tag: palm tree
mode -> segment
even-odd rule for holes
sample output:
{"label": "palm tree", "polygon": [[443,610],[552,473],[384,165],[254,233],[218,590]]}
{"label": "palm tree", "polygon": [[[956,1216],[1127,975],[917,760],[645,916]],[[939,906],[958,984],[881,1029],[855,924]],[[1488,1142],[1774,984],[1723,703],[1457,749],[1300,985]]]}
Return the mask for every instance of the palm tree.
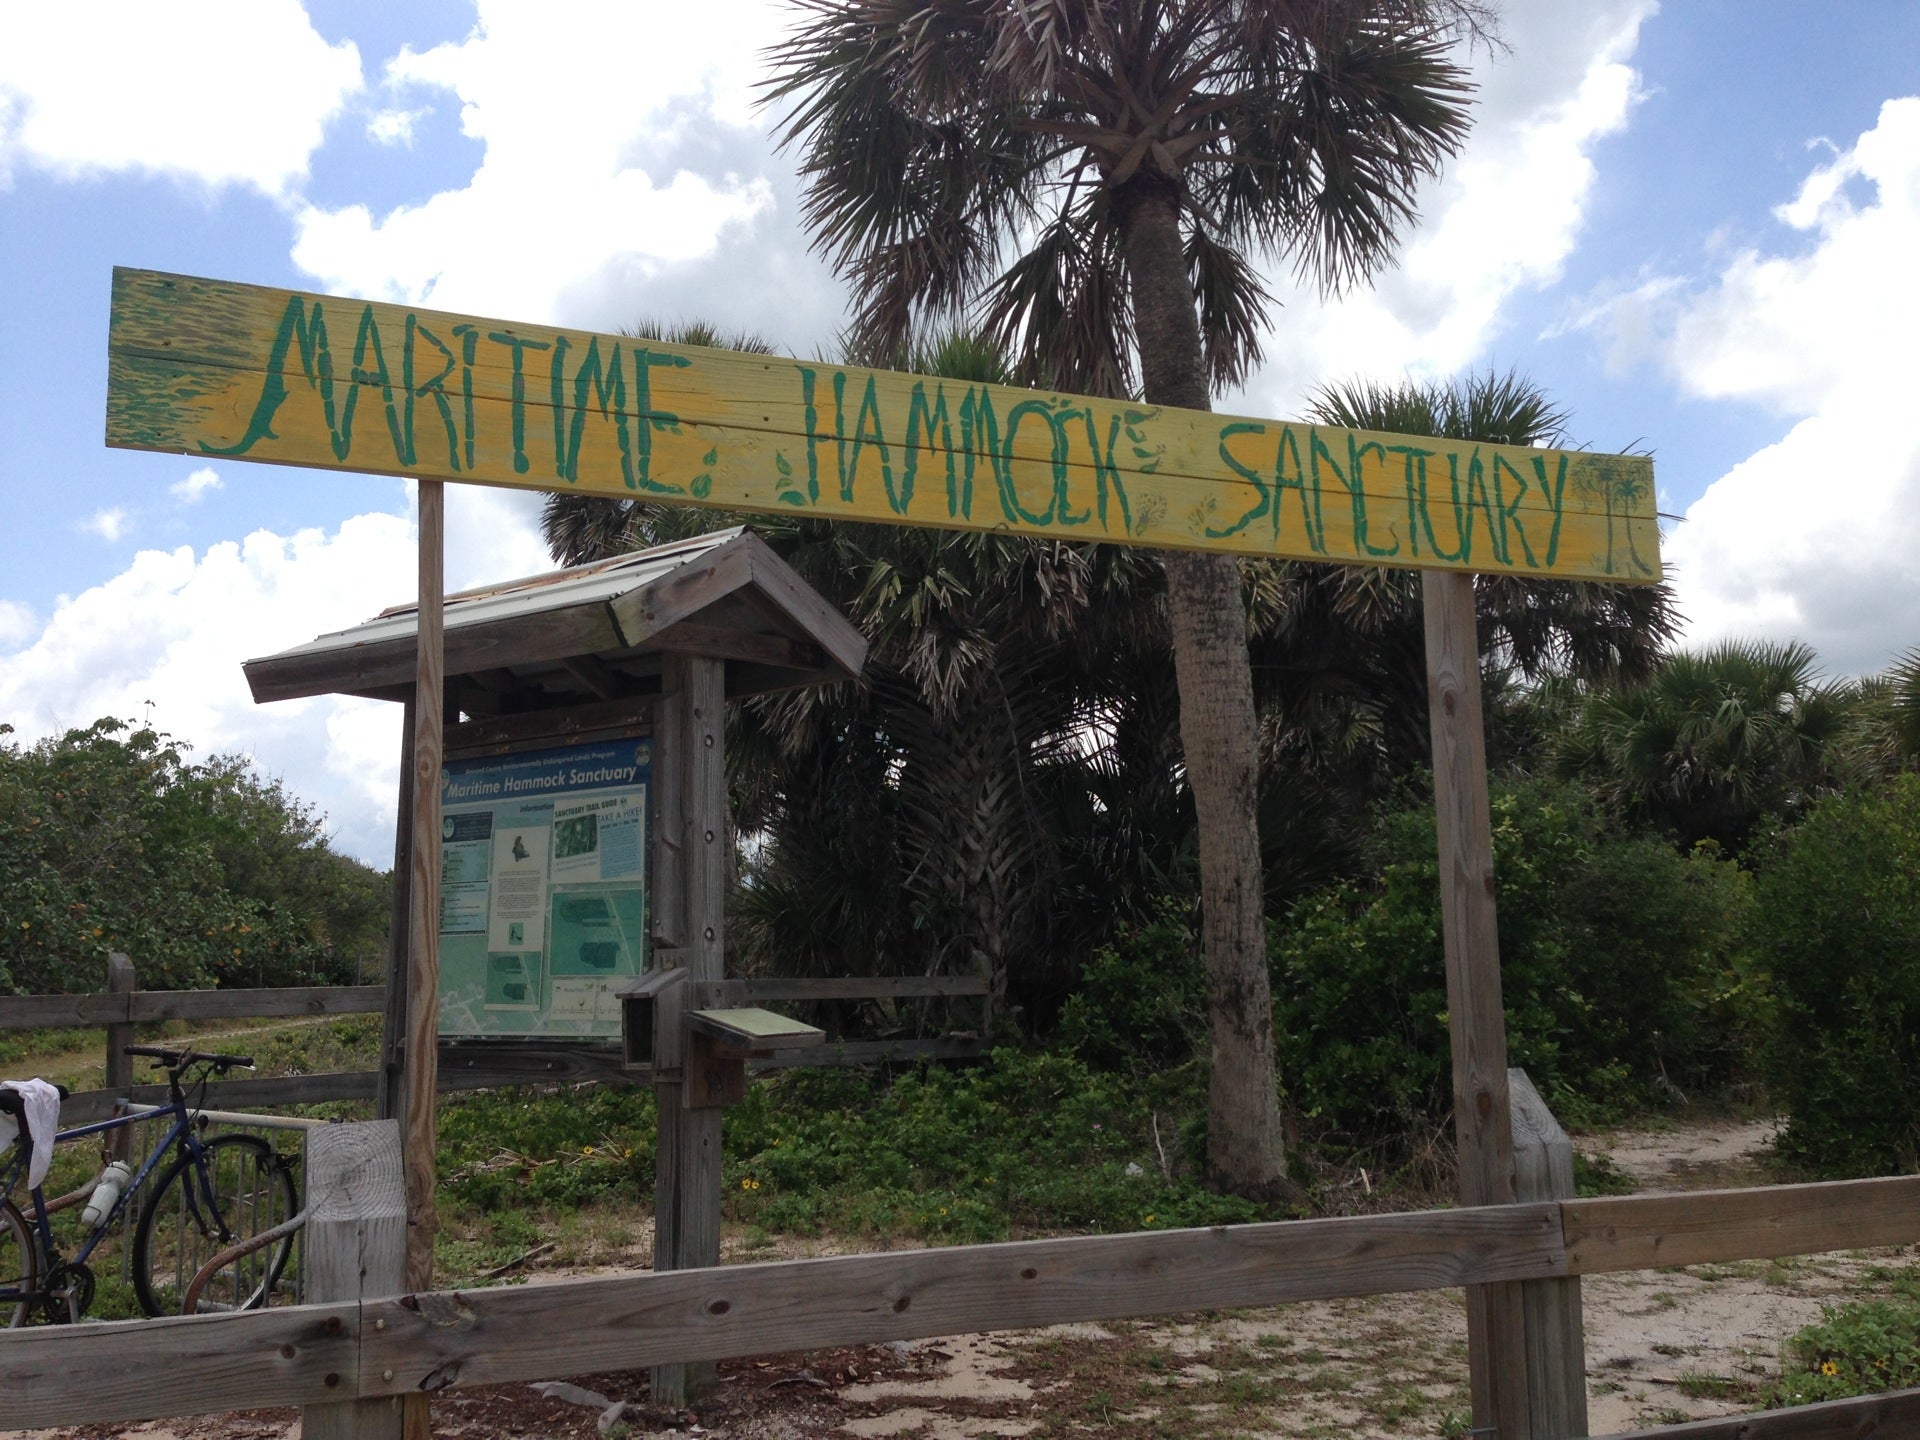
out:
{"label": "palm tree", "polygon": [[[1391,780],[1428,765],[1430,745],[1420,584],[1413,570],[1271,562],[1257,567],[1254,591],[1254,650],[1264,704],[1272,703],[1282,718],[1310,726],[1327,701],[1362,704],[1377,718],[1378,777]],[[1482,575],[1474,577],[1477,627],[1483,665],[1498,679],[1536,683],[1549,674],[1590,682],[1639,680],[1653,673],[1678,625],[1670,587]],[[1322,387],[1309,405],[1308,418],[1331,425],[1483,442],[1535,446],[1564,444],[1567,418],[1536,385],[1515,373],[1487,373],[1447,383],[1383,385],[1362,382]]]}
{"label": "palm tree", "polygon": [[[895,353],[918,321],[979,303],[981,319],[1016,346],[1029,379],[1117,399],[1139,387],[1147,404],[1209,409],[1212,387],[1247,374],[1271,303],[1249,256],[1285,256],[1330,287],[1366,278],[1391,255],[1397,231],[1413,219],[1415,190],[1463,141],[1469,85],[1447,51],[1457,25],[1478,29],[1483,14],[1472,0],[800,0],[803,24],[777,51],[771,98],[789,105],[783,139],[801,145],[806,222],[859,298],[852,329],[861,343]],[[1180,553],[1164,559],[1186,773],[1198,814],[1211,1039],[1207,1166],[1215,1182],[1247,1195],[1287,1191],[1273,1060],[1256,814],[1257,731],[1239,564],[1227,557]]]}
{"label": "palm tree", "polygon": [[1813,649],[1801,642],[1727,641],[1696,653],[1675,654],[1642,683],[1597,687],[1587,697],[1554,747],[1559,769],[1594,781],[1615,805],[1670,828],[1684,845],[1709,840],[1737,850],[1766,816],[1790,818],[1843,778],[1843,747],[1852,724],[1853,697],[1849,687],[1821,682]]}

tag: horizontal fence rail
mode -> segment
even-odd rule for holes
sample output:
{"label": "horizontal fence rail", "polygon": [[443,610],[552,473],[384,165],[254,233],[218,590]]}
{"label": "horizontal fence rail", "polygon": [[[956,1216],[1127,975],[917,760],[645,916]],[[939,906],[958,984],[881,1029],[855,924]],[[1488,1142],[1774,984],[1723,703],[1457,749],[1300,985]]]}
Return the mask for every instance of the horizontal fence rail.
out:
{"label": "horizontal fence rail", "polygon": [[0,996],[0,1030],[239,1018],[261,1018],[378,1013],[385,1005],[385,986],[333,986],[98,993],[67,995]]}
{"label": "horizontal fence rail", "polygon": [[[302,1017],[380,1013],[387,1002],[384,985],[163,991],[132,990],[72,995],[0,996],[0,1031],[32,1028],[110,1026],[177,1021]],[[623,1067],[618,1043],[578,1045],[451,1040],[439,1045],[438,1089],[453,1092],[522,1084],[647,1083],[651,1073]],[[990,984],[984,975],[731,980],[720,983],[729,1003],[894,999],[919,1000],[986,996]],[[235,1109],[375,1099],[379,1073],[368,1070],[211,1080],[206,1093],[208,1103]],[[959,1059],[981,1053],[978,1036],[950,1035],[925,1038],[829,1042],[810,1051],[751,1062],[757,1072],[794,1066],[850,1066],[921,1059]],[[107,1119],[123,1097],[139,1105],[165,1102],[165,1084],[111,1085],[73,1093],[62,1103],[62,1122],[77,1125]]]}
{"label": "horizontal fence rail", "polygon": [[[1920,1176],[1666,1196],[1622,1197],[861,1255],[577,1280],[548,1285],[429,1293],[236,1315],[0,1333],[0,1423],[25,1427],[148,1419],[274,1404],[338,1401],[615,1369],[949,1334],[1640,1269],[1679,1263],[1717,1263],[1920,1241]],[[1844,1434],[1846,1430],[1776,1428],[1762,1417],[1742,1416],[1739,1427],[1698,1432],[1716,1437]],[[1780,1217],[1773,1225],[1740,1220],[1763,1209]]]}

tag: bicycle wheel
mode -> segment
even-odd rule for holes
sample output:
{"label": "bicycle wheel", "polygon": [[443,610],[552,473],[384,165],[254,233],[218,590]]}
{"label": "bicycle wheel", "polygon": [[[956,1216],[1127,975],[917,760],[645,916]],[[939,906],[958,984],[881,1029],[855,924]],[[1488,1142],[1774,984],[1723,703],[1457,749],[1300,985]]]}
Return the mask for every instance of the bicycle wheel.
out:
{"label": "bicycle wheel", "polygon": [[[139,1217],[132,1249],[133,1282],[139,1300],[148,1315],[180,1314],[186,1292],[200,1268],[220,1252],[286,1221],[296,1213],[297,1203],[291,1172],[265,1141],[253,1136],[222,1135],[205,1142],[202,1152],[204,1172],[190,1153],[180,1153],[162,1175]],[[292,1296],[275,1293],[293,1246],[290,1234],[223,1266],[203,1288],[196,1313],[255,1309],[275,1299],[291,1302]]]}
{"label": "bicycle wheel", "polygon": [[38,1248],[28,1223],[14,1202],[0,1200],[0,1328],[13,1328],[23,1324],[32,1307],[31,1300],[38,1284]]}

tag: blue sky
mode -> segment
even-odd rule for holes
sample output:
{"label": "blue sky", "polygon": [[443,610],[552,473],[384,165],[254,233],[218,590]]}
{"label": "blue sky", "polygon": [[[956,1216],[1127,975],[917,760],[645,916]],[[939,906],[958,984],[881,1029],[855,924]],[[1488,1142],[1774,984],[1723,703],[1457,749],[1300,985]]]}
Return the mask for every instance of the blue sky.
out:
{"label": "blue sky", "polygon": [[[118,264],[422,303],[494,317],[610,329],[646,316],[708,318],[757,331],[791,354],[830,346],[845,309],[842,288],[805,250],[790,159],[774,153],[751,95],[764,48],[789,20],[780,0],[535,4],[530,0],[421,0],[408,6],[261,0],[44,6],[0,0],[0,566],[0,717],[27,740],[106,714],[146,716],[203,752],[241,750],[327,812],[342,848],[379,863],[389,851],[398,721],[393,707],[336,698],[254,708],[238,663],[364,618],[413,592],[410,495],[394,480],[113,451],[102,446],[108,278]],[[1920,7],[1902,0],[1817,5],[1741,0],[1535,0],[1503,6],[1506,50],[1473,58],[1481,87],[1474,139],[1429,193],[1397,267],[1368,292],[1328,301],[1275,272],[1280,310],[1263,370],[1220,408],[1285,417],[1317,383],[1514,367],[1542,382],[1571,414],[1573,443],[1654,453],[1671,565],[1694,644],[1732,635],[1809,641],[1833,674],[1879,669],[1920,640],[1920,444],[1904,426],[1920,324]],[[458,586],[546,569],[529,498],[450,486],[449,580]]]}

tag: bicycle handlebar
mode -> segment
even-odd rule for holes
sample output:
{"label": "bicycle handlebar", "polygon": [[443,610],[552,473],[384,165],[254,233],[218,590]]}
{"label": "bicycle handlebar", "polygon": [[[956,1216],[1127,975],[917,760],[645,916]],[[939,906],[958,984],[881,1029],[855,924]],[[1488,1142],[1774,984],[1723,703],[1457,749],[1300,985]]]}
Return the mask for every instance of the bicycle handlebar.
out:
{"label": "bicycle handlebar", "polygon": [[195,1063],[207,1063],[220,1070],[232,1068],[254,1068],[253,1057],[176,1049],[162,1046],[144,1045],[129,1045],[122,1048],[125,1055],[152,1058],[156,1061],[155,1068],[164,1068],[177,1071]]}

